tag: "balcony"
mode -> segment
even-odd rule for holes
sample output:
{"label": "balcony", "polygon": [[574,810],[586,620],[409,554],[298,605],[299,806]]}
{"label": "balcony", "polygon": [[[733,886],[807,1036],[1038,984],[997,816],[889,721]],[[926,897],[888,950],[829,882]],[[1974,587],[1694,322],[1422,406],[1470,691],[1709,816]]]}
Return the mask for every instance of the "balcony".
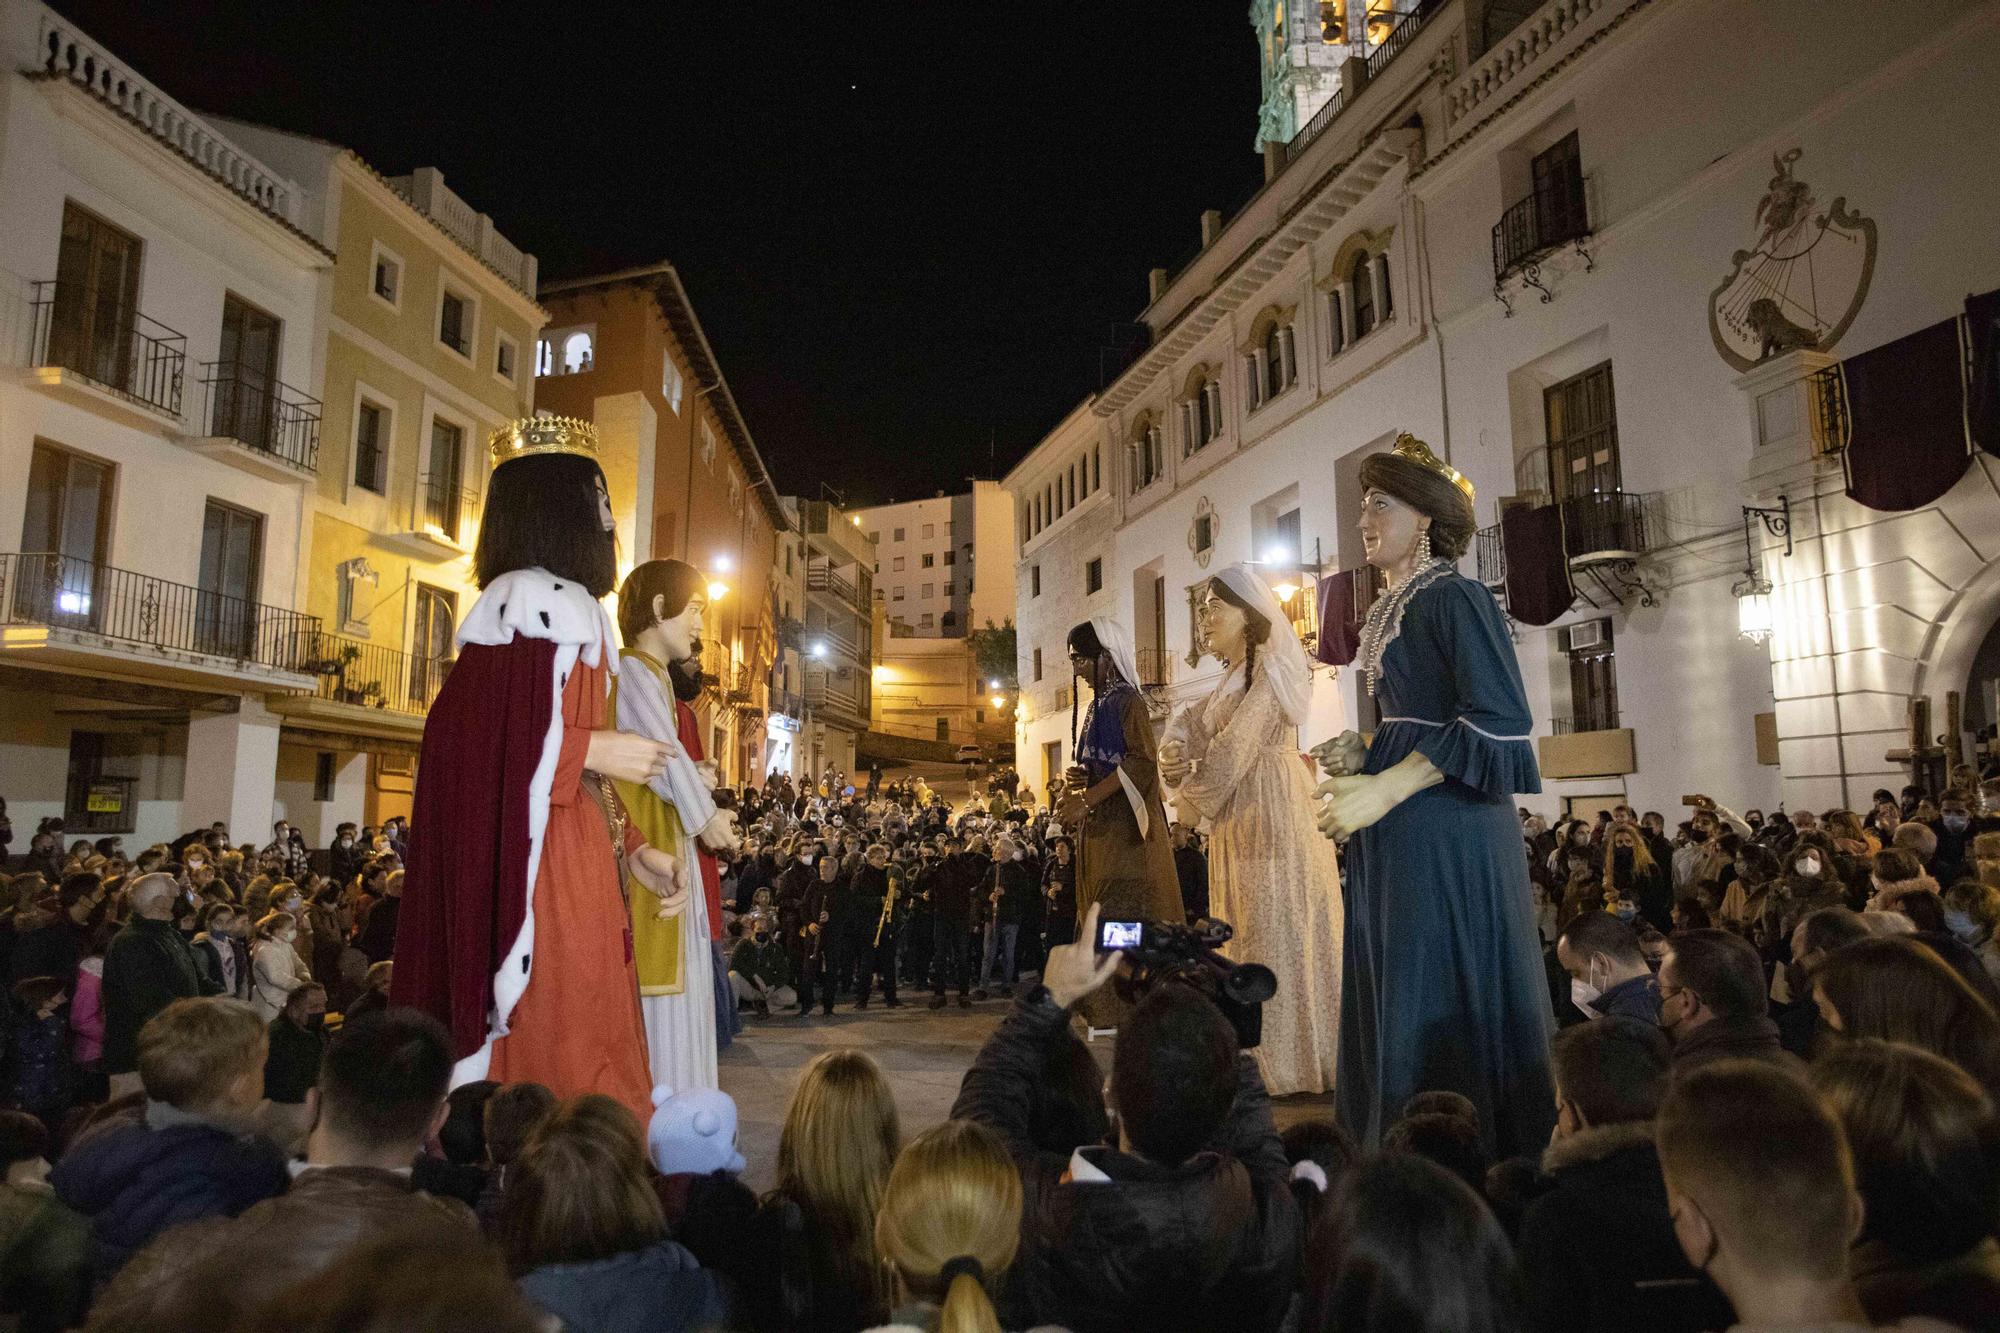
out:
{"label": "balcony", "polygon": [[1528,284],[1540,290],[1542,303],[1550,302],[1554,295],[1539,281],[1538,264],[1545,257],[1565,244],[1575,244],[1581,254],[1582,240],[1591,234],[1585,176],[1576,169],[1555,175],[1504,211],[1491,233],[1493,267],[1496,289],[1510,276],[1520,271]]}
{"label": "balcony", "polygon": [[1606,777],[1626,775],[1637,771],[1634,733],[1631,729],[1617,727],[1618,717],[1614,711],[1593,717],[1573,717],[1552,719],[1556,734],[1537,738],[1538,760],[1542,776],[1549,779]]}
{"label": "balcony", "polygon": [[320,633],[316,617],[81,559],[46,553],[0,554],[0,657],[26,665],[144,680],[166,677],[207,687],[255,684],[285,689],[312,689],[315,681],[309,666]]}
{"label": "balcony", "polygon": [[807,592],[817,592],[829,595],[842,605],[865,617],[872,614],[871,598],[863,592],[860,578],[840,574],[829,561],[809,560],[806,575]]}
{"label": "balcony", "polygon": [[102,393],[147,410],[154,426],[162,415],[177,422],[181,415],[187,358],[185,336],[120,303],[114,294],[51,280],[33,283],[31,363],[45,386],[74,390],[80,380],[86,386],[85,399]]}
{"label": "balcony", "polygon": [[374,538],[375,542],[428,561],[439,562],[457,559],[470,553],[475,545],[480,515],[481,494],[463,485],[453,472],[418,478],[410,504],[409,515],[400,530],[380,532]]}
{"label": "balcony", "polygon": [[1162,648],[1145,648],[1136,650],[1135,657],[1140,679],[1137,683],[1144,690],[1157,690],[1166,688],[1172,684],[1174,654],[1169,650]]}
{"label": "balcony", "polygon": [[1610,491],[1575,496],[1558,502],[1562,507],[1565,551],[1572,569],[1601,564],[1630,563],[1666,541],[1666,535],[1661,493],[1644,494]]}
{"label": "balcony", "polygon": [[817,719],[837,728],[859,730],[868,727],[870,708],[867,694],[858,668],[850,669],[808,670],[805,678],[804,705]]}
{"label": "balcony", "polygon": [[317,681],[311,693],[269,699],[269,710],[306,729],[355,732],[407,738],[419,735],[426,715],[455,659],[448,657],[426,657],[343,635],[319,634],[310,642],[307,658],[299,665]]}
{"label": "balcony", "polygon": [[316,476],[322,403],[276,380],[268,380],[233,363],[217,361],[204,364],[202,383],[208,391],[205,412],[206,434],[192,441],[198,451],[215,456],[269,480],[298,482],[311,480]]}
{"label": "balcony", "polygon": [[1506,561],[1500,524],[1496,524],[1475,533],[1475,557],[1478,580],[1490,589],[1498,590],[1504,587],[1506,580]]}

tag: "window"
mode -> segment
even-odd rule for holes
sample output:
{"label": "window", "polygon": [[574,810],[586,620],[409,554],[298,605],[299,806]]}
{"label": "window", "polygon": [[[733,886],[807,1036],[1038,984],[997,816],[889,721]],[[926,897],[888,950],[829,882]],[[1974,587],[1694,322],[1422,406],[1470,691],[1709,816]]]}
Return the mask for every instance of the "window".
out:
{"label": "window", "polygon": [[934,719],[935,739],[939,741],[948,741],[950,738],[948,718],[941,716]]}
{"label": "window", "polygon": [[421,485],[424,521],[427,527],[454,542],[458,540],[461,511],[462,474],[464,429],[456,424],[434,417],[429,449]]}
{"label": "window", "polygon": [[1033,565],[1030,569],[1030,575],[1031,597],[1039,597],[1041,593],[1041,571],[1039,565]]}
{"label": "window", "polygon": [[943,595],[948,598],[955,597],[955,583],[948,582],[943,585]]}
{"label": "window", "polygon": [[1038,647],[1032,650],[1032,679],[1039,682],[1043,677],[1043,661],[1042,650]]}
{"label": "window", "polygon": [[718,444],[716,433],[710,421],[704,417],[699,425],[700,449],[702,460],[705,466],[712,468],[717,454]]}
{"label": "window", "polygon": [[440,300],[438,331],[439,342],[467,359],[471,358],[474,317],[474,307],[469,299],[448,288],[443,288]]}
{"label": "window", "polygon": [[496,333],[496,345],[494,373],[497,378],[509,383],[514,382],[517,359],[517,347],[513,339],[502,333]]}
{"label": "window", "polygon": [[[53,609],[92,624],[97,610],[92,597],[99,567],[106,560],[111,516],[113,467],[38,441],[33,446],[20,548],[23,553],[59,557],[54,589],[40,595],[52,597]],[[22,597],[24,585],[17,585],[16,598]]]}
{"label": "window", "polygon": [[141,374],[132,334],[138,315],[136,300],[142,244],[138,239],[72,203],[65,202],[53,306],[49,314],[46,359],[48,365],[74,370],[90,379],[123,392],[131,392]]}
{"label": "window", "polygon": [[281,323],[275,318],[226,292],[219,341],[219,358],[212,371],[209,430],[212,435],[234,439],[260,450],[271,450],[276,442],[276,375]]}
{"label": "window", "polygon": [[1090,489],[1094,491],[1101,488],[1102,484],[1101,471],[1101,446],[1093,445],[1091,457],[1091,474]]}
{"label": "window", "polygon": [[955,549],[948,549],[943,552],[943,564],[947,567],[951,567],[955,565],[955,561],[956,553]]}
{"label": "window", "polygon": [[921,536],[925,539],[932,539],[935,535],[935,523],[924,523],[921,528]]}
{"label": "window", "polygon": [[942,614],[940,623],[941,628],[949,630],[955,628],[957,624],[957,617],[955,612],[951,611],[947,611]]}
{"label": "window", "polygon": [[935,628],[935,616],[933,612],[929,611],[925,611],[920,614],[919,628]]}
{"label": "window", "polygon": [[[1567,729],[1574,731],[1598,731],[1616,729],[1620,723],[1611,622],[1601,621],[1594,626],[1599,630],[1595,643],[1588,647],[1568,649],[1572,715]],[[1565,632],[1565,645],[1573,634],[1572,630]],[[1559,720],[1556,729],[1563,730]]]}
{"label": "window", "polygon": [[906,566],[906,557],[902,556],[896,556],[892,558],[892,572],[901,572],[905,570]]}
{"label": "window", "polygon": [[594,365],[594,337],[591,332],[580,330],[569,334],[562,340],[562,354],[558,374],[575,374],[590,371]]}
{"label": "window", "polygon": [[906,537],[906,529],[902,527],[898,527],[893,530],[893,541],[897,543],[903,542]]}
{"label": "window", "polygon": [[[1607,361],[1545,389],[1544,398],[1551,494],[1559,501],[1621,491],[1622,483],[1617,439],[1611,363]],[[1566,514],[1566,521],[1586,519],[1582,514]]]}
{"label": "window", "polygon": [[372,246],[371,273],[371,294],[385,303],[393,310],[400,310],[400,297],[403,266],[399,255],[376,242]]}
{"label": "window", "polygon": [[329,752],[318,752],[315,757],[315,768],[313,800],[318,803],[325,803],[333,800],[336,774],[336,756]]}
{"label": "window", "polygon": [[920,558],[922,568],[931,568],[935,567],[935,553],[923,553]]}
{"label": "window", "polygon": [[1389,259],[1387,252],[1376,255],[1374,264],[1379,286],[1381,318],[1385,321],[1393,317],[1394,308]]}
{"label": "window", "polygon": [[1136,494],[1151,484],[1164,472],[1164,459],[1162,433],[1158,425],[1150,415],[1141,417],[1135,426],[1128,445],[1128,464],[1130,492]]}
{"label": "window", "polygon": [[1535,218],[1540,244],[1551,246],[1588,233],[1578,132],[1572,132],[1534,157],[1531,163]]}
{"label": "window", "polygon": [[1260,407],[1289,388],[1295,379],[1295,365],[1292,346],[1292,330],[1288,324],[1281,323],[1273,317],[1252,351],[1245,356],[1247,398],[1252,408]]}
{"label": "window", "polygon": [[1371,257],[1363,251],[1355,256],[1350,272],[1350,285],[1354,335],[1357,340],[1366,336],[1377,325]]}
{"label": "window", "polygon": [[902,602],[905,598],[905,590],[903,586],[894,586],[892,593],[892,601],[897,602]]}
{"label": "window", "polygon": [[670,407],[677,415],[680,411],[684,393],[685,382],[680,368],[670,352],[663,356],[662,394]]}
{"label": "window", "polygon": [[1198,373],[1181,405],[1184,437],[1184,456],[1191,455],[1213,441],[1221,430],[1221,389],[1218,381]]}
{"label": "window", "polygon": [[1095,558],[1086,563],[1086,594],[1094,594],[1100,591],[1103,585],[1102,568],[1102,558]]}
{"label": "window", "polygon": [[930,599],[934,597],[936,585],[933,583],[925,583],[921,585],[920,596],[924,599]]}
{"label": "window", "polygon": [[379,494],[386,494],[387,438],[386,434],[387,412],[377,404],[364,400],[358,405],[356,430],[354,483],[363,489]]}
{"label": "window", "polygon": [[454,653],[456,598],[451,592],[419,583],[416,590],[415,615],[410,639],[411,661],[410,691],[412,702],[428,706],[441,685]]}
{"label": "window", "polygon": [[871,545],[879,545],[880,541],[880,533],[877,531],[871,531],[868,535],[868,539]]}
{"label": "window", "polygon": [[1346,345],[1343,296],[1340,286],[1336,285],[1325,294],[1328,335],[1327,355],[1331,357],[1342,351]]}
{"label": "window", "polygon": [[262,516],[212,499],[204,512],[194,627],[197,651],[246,659],[257,656],[260,623],[256,601],[260,593]]}

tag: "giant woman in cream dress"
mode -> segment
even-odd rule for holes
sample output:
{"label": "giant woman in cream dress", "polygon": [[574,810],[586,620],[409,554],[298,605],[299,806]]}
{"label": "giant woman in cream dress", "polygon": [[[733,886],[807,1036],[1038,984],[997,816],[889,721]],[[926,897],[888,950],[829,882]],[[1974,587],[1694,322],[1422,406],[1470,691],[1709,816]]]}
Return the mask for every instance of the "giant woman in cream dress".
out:
{"label": "giant woman in cream dress", "polygon": [[1255,570],[1240,564],[1224,569],[1210,584],[1199,611],[1205,646],[1228,664],[1225,676],[1205,700],[1182,711],[1169,726],[1162,757],[1163,776],[1179,779],[1179,803],[1198,813],[1209,831],[1210,913],[1235,929],[1227,956],[1269,966],[1278,978],[1278,992],[1264,1007],[1261,1045],[1254,1053],[1271,1095],[1323,1092],[1333,1087],[1339,1028],[1343,918],[1339,870],[1334,849],[1321,835],[1315,819],[1312,775],[1299,750],[1296,734],[1310,703],[1310,675],[1304,652],[1279,602]]}

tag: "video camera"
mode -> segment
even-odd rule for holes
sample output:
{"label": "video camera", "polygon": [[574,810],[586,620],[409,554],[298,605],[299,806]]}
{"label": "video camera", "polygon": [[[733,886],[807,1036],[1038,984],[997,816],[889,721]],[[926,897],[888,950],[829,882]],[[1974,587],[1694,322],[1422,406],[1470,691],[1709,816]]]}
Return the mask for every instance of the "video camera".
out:
{"label": "video camera", "polygon": [[1122,999],[1135,1004],[1164,980],[1191,986],[1212,1001],[1234,1027],[1241,1049],[1255,1048],[1261,1041],[1261,1004],[1275,996],[1278,982],[1270,968],[1256,963],[1237,963],[1221,955],[1219,949],[1233,938],[1233,928],[1225,921],[1205,919],[1195,925],[1101,918],[1095,947],[1099,953],[1117,951],[1122,955],[1114,983]]}

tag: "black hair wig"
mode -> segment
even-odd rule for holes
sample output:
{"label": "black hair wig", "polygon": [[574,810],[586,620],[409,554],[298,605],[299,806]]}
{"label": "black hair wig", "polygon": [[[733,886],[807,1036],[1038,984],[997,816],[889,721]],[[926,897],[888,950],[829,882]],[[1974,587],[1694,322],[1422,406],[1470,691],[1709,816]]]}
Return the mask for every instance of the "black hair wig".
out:
{"label": "black hair wig", "polygon": [[601,522],[596,488],[603,475],[594,459],[570,454],[547,454],[514,459],[500,465],[492,474],[474,557],[475,580],[482,589],[506,572],[537,567],[582,585],[597,599],[610,594],[617,582],[616,538]]}

